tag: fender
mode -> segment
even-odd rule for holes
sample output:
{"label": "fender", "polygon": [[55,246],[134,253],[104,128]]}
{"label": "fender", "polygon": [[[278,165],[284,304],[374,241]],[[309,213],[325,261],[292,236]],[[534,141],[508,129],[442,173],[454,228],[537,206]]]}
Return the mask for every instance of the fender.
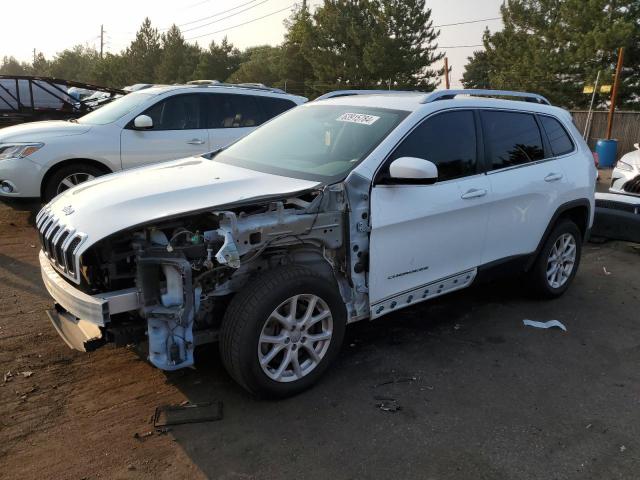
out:
{"label": "fender", "polygon": [[551,219],[535,251],[531,256],[526,266],[526,271],[529,271],[532,267],[539,255],[552,230],[561,216],[570,210],[577,207],[583,207],[587,208],[586,226],[583,238],[583,242],[587,242],[590,233],[589,220],[591,217],[591,205],[588,199],[583,198],[581,199],[576,199],[561,205],[557,209]]}

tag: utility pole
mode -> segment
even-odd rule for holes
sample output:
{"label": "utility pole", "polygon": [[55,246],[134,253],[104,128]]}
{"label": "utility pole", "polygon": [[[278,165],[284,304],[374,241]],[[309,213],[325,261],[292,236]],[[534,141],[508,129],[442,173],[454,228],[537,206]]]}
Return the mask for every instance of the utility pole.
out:
{"label": "utility pole", "polygon": [[36,48],[33,48],[33,60],[32,64],[35,65],[36,61]]}
{"label": "utility pole", "polygon": [[449,70],[448,57],[444,57],[444,63],[445,83],[445,88],[448,89],[450,88],[449,74]]}
{"label": "utility pole", "polygon": [[100,56],[101,60],[103,58],[104,40],[104,29],[102,24],[101,23],[100,34]]}
{"label": "utility pole", "polygon": [[588,143],[588,137],[590,133],[592,120],[593,110],[595,99],[599,86],[600,70],[599,70],[596,78],[591,100],[588,114],[587,119],[585,123],[585,127],[583,137]]}
{"label": "utility pole", "polygon": [[612,90],[608,120],[607,132],[606,139],[610,141],[612,131],[613,121],[616,105],[618,91],[621,71],[622,69],[624,54],[624,47],[621,47],[619,50],[613,88]]}

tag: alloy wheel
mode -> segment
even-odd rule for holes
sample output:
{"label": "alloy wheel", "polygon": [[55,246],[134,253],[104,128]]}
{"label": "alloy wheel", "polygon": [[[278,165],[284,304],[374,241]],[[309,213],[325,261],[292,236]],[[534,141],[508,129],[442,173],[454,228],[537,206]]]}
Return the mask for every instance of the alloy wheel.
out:
{"label": "alloy wheel", "polygon": [[58,184],[56,194],[59,194],[66,190],[86,181],[92,180],[96,177],[88,173],[74,173],[67,176]]}
{"label": "alloy wheel", "polygon": [[575,265],[577,252],[577,246],[575,238],[571,233],[564,233],[557,239],[552,248],[548,257],[546,274],[548,285],[555,289],[560,288],[566,284],[572,273]]}
{"label": "alloy wheel", "polygon": [[294,295],[282,303],[271,313],[264,325],[261,332],[258,345],[258,359],[263,372],[271,379],[278,382],[291,382],[299,380],[313,371],[320,363],[327,353],[331,342],[333,331],[333,318],[327,303],[318,296],[310,294]]}

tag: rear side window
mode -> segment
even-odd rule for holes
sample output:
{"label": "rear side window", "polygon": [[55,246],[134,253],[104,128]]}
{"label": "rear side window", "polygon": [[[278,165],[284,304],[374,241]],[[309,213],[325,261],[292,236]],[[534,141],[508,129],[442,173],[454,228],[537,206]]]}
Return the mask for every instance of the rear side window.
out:
{"label": "rear side window", "polygon": [[296,106],[296,105],[293,101],[278,98],[266,97],[257,97],[261,105],[266,117],[265,121],[277,116],[286,111]]}
{"label": "rear side window", "polygon": [[153,124],[153,130],[185,130],[200,129],[204,128],[203,121],[203,113],[202,96],[197,94],[188,94],[186,95],[175,95],[159,102],[147,110],[144,114],[152,118]]}
{"label": "rear side window", "polygon": [[257,102],[257,98],[251,95],[229,94],[209,94],[208,123],[208,128],[214,129],[221,128],[232,128],[255,127],[264,122]]}
{"label": "rear side window", "polygon": [[551,117],[539,115],[539,117],[550,144],[553,156],[560,156],[572,152],[574,148],[573,143],[565,129],[559,121]]}
{"label": "rear side window", "polygon": [[432,161],[438,168],[438,181],[444,181],[477,174],[476,132],[473,111],[454,111],[439,114],[428,119],[415,129],[399,146],[392,155],[392,160],[402,157],[415,157]]}
{"label": "rear side window", "polygon": [[483,127],[486,155],[490,170],[495,170],[544,159],[544,151],[541,134],[534,116],[526,113],[495,111],[481,111],[482,127]]}

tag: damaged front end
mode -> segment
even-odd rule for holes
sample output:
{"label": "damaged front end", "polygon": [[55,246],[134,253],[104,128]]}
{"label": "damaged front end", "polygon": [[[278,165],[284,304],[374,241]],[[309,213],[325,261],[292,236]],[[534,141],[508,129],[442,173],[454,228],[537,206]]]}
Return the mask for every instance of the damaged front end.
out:
{"label": "damaged front end", "polygon": [[[79,289],[66,284],[87,302],[113,295],[123,296],[110,312],[108,299],[102,303],[102,322],[89,320],[94,326],[89,336],[67,343],[74,348],[108,342],[123,345],[139,343],[147,339],[150,363],[164,370],[175,370],[193,365],[195,346],[216,341],[223,316],[230,299],[253,277],[263,271],[283,265],[297,264],[308,266],[338,285],[351,321],[368,316],[368,301],[366,285],[368,242],[368,183],[362,179],[361,192],[356,185],[348,195],[345,183],[328,186],[286,198],[242,205],[232,205],[220,210],[212,210],[159,221],[107,237],[85,251],[80,261],[81,283]],[[71,311],[62,303],[57,312],[57,329],[64,339],[72,336],[69,322],[87,321],[77,309]],[[357,212],[359,223],[350,221],[352,212]],[[55,291],[48,289],[60,304]]]}

